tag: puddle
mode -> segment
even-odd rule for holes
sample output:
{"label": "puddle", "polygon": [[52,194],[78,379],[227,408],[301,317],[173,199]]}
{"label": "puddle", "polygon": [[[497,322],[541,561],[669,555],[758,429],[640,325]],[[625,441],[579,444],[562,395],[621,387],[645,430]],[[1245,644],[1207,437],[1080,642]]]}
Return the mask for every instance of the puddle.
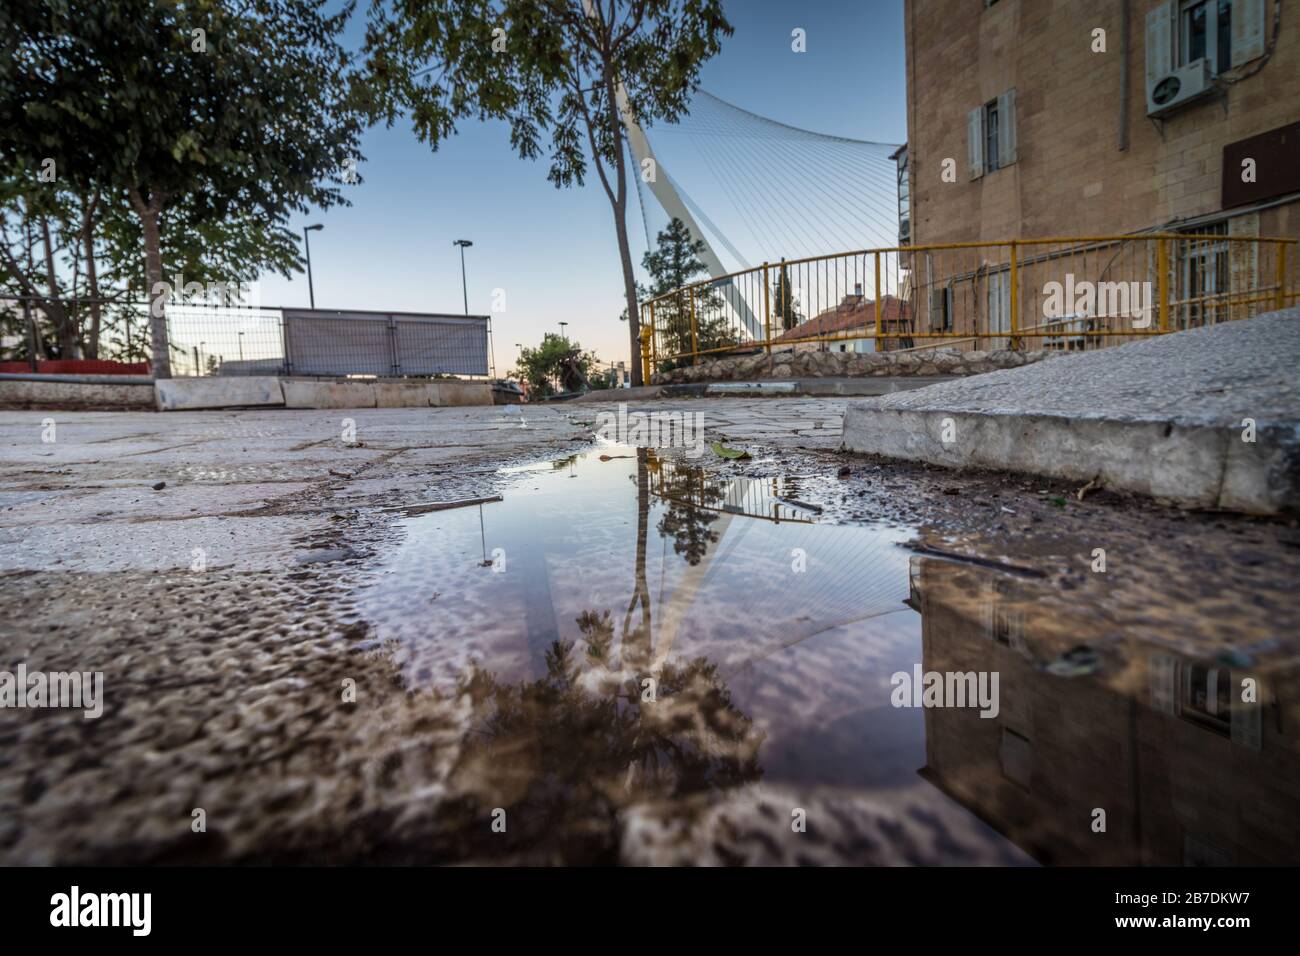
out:
{"label": "puddle", "polygon": [[[1242,643],[1208,661],[1181,656],[1150,635],[1121,627],[1094,608],[1046,603],[1047,582],[915,553],[904,546],[914,531],[892,526],[841,526],[824,519],[800,478],[718,480],[651,450],[607,446],[550,463],[513,470],[499,500],[404,517],[402,541],[358,599],[370,649],[395,661],[407,693],[426,694],[458,713],[461,729],[439,813],[461,859],[540,862],[1146,864],[1294,862],[1300,842],[1297,709],[1283,648],[1275,642]],[[982,716],[980,706],[894,706],[897,674],[997,673],[996,715]],[[1256,704],[1236,703],[1245,680],[1254,681]],[[503,834],[488,827],[498,810],[507,824]],[[1150,628],[1177,628],[1176,614]]]}

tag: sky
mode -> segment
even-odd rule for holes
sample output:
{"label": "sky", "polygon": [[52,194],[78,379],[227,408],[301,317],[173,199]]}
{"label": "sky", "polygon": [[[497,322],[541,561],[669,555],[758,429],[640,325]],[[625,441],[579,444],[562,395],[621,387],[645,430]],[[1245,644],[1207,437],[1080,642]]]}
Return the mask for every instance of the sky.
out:
{"label": "sky", "polygon": [[[558,190],[546,180],[547,162],[519,159],[510,146],[507,124],[472,120],[434,152],[403,123],[370,129],[362,139],[361,183],[344,187],[352,205],[302,217],[291,225],[322,224],[311,236],[312,273],[316,307],[459,313],[464,311],[460,257],[454,239],[473,241],[464,258],[469,312],[491,315],[497,375],[512,369],[519,345],[535,346],[546,332],[564,332],[606,362],[628,359],[627,325],[617,319],[625,306],[612,209],[594,174],[585,186]],[[736,105],[793,126],[852,138],[902,143],[906,137],[902,0],[724,0],[735,33],[703,68],[701,88]],[[263,277],[260,300],[266,307],[307,306],[309,298],[306,275]],[[646,241],[634,193],[629,198],[629,233],[638,273]],[[682,184],[706,213],[715,198],[704,182]],[[797,27],[806,33],[806,53],[793,52],[791,34]],[[350,29],[353,42],[360,44],[360,23]]]}

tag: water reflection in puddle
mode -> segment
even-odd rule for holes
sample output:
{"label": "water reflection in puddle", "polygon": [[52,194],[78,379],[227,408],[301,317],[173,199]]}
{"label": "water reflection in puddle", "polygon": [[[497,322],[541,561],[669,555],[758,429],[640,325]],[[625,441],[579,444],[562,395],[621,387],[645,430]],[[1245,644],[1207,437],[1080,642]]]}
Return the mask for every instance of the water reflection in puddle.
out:
{"label": "water reflection in puddle", "polygon": [[[822,524],[795,479],[714,479],[650,450],[610,446],[516,473],[500,501],[407,518],[404,542],[361,598],[361,610],[407,687],[457,711],[462,729],[443,790],[449,856],[548,862],[1063,863],[1283,862],[1293,859],[1296,839],[1294,747],[1264,727],[1267,703],[1241,719],[1223,697],[1245,671],[1122,646],[1086,608],[1075,622],[1037,611],[1032,584],[989,569],[916,556],[901,546],[909,529]],[[1000,712],[988,720],[975,709],[893,707],[891,675],[921,671],[998,671]],[[492,833],[484,822],[499,807],[510,821],[505,833]],[[1096,807],[1107,810],[1107,832],[1093,832]]]}

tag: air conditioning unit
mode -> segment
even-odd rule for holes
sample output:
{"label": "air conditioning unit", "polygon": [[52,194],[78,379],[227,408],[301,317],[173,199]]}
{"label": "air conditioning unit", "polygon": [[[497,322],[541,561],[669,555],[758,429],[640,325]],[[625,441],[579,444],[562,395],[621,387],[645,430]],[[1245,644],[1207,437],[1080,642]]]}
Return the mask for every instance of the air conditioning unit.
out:
{"label": "air conditioning unit", "polygon": [[1201,58],[1183,67],[1173,70],[1165,75],[1152,78],[1147,89],[1148,116],[1155,117],[1162,116],[1211,91],[1212,87],[1212,76],[1208,59]]}

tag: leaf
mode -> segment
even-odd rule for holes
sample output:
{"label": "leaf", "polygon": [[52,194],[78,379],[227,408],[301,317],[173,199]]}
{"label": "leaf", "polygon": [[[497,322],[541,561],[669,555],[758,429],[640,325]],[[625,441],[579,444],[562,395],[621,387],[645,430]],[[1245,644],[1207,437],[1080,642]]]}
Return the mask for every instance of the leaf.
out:
{"label": "leaf", "polygon": [[728,448],[720,442],[713,442],[711,447],[715,454],[723,458],[731,460],[736,460],[747,459],[751,457],[748,451],[741,449]]}

